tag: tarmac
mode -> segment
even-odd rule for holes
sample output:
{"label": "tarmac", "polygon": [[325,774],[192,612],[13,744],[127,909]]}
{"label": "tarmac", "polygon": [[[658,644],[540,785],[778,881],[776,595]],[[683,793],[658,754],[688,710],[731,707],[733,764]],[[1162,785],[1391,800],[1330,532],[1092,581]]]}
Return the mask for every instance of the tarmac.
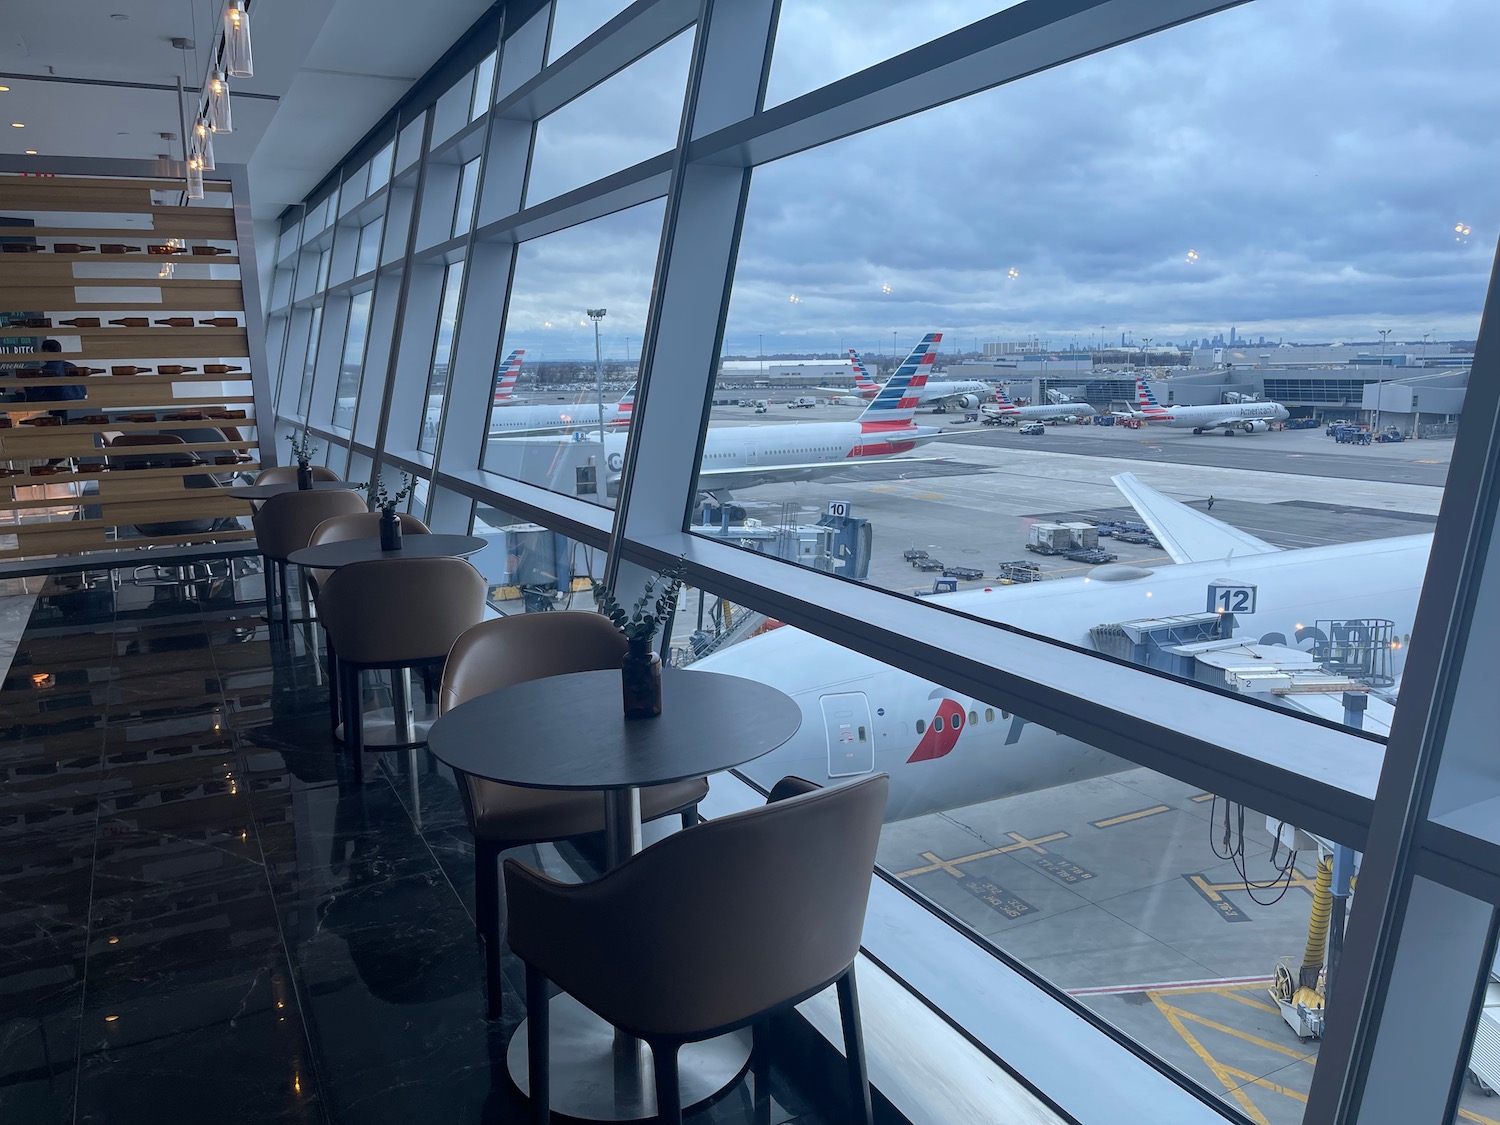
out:
{"label": "tarmac", "polygon": [[[1305,947],[1316,855],[1273,853],[1263,816],[1247,811],[1242,837],[1232,815],[1229,849],[1225,847],[1224,802],[1151,770],[1134,768],[1115,775],[886,825],[879,847],[880,864],[1005,955],[1020,962],[1258,1125],[1299,1125],[1317,1057],[1317,1041],[1300,1041],[1266,992],[1277,962],[1289,958],[1294,977]],[[1045,435],[1022,437],[1015,429],[959,423],[903,461],[863,467],[818,480],[737,490],[734,501],[765,522],[813,522],[836,500],[873,525],[873,554],[867,582],[892,590],[930,589],[933,576],[914,571],[901,552],[915,546],[946,562],[984,569],[987,584],[1000,560],[1040,561],[1049,578],[1081,574],[1089,567],[1025,552],[1026,529],[1035,520],[1133,515],[1109,477],[1123,471],[1202,511],[1213,497],[1212,515],[1286,549],[1431,531],[1440,504],[1453,444],[1451,439],[1356,447],[1338,446],[1319,429],[1226,437],[1117,427],[1049,426]],[[1460,1104],[1460,1120],[1500,1125],[1500,1105],[1469,1084]],[[1123,563],[1170,565],[1160,549],[1105,540]],[[785,422],[853,419],[859,408],[819,407]],[[714,424],[766,423],[749,409],[719,408]],[[958,416],[923,413],[919,425],[951,423]]]}

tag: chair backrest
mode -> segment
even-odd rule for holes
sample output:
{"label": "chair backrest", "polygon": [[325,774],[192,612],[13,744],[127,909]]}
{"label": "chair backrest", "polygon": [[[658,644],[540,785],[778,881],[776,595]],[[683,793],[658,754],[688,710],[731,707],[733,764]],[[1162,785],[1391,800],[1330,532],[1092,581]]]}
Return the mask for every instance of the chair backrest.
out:
{"label": "chair backrest", "polygon": [[387,665],[440,659],[447,655],[460,635],[483,620],[488,582],[467,560],[449,557],[419,559],[380,559],[339,567],[320,585],[319,602],[320,618],[341,661],[362,665]]}
{"label": "chair backrest", "polygon": [[[254,479],[254,485],[288,484],[297,482],[297,464],[273,466],[260,470]],[[314,481],[338,481],[342,479],[335,471],[324,466],[314,465],[309,467]]]}
{"label": "chair backrest", "polygon": [[[756,1014],[805,996],[842,974],[858,953],[878,840],[889,789],[889,776],[881,772],[848,784],[799,793],[671,835],[632,858],[598,882],[577,889],[581,907],[595,889],[617,908],[609,922],[614,946],[629,956],[628,962],[576,966],[589,979],[578,981],[580,995],[605,1018],[641,1033],[685,1037],[742,1023]],[[520,927],[512,935],[517,954],[528,957]],[[548,940],[567,944],[566,934],[552,934]],[[554,946],[554,956],[567,956],[567,950]]]}
{"label": "chair backrest", "polygon": [[439,701],[440,714],[469,699],[518,682],[574,672],[618,668],[627,648],[626,642],[604,615],[583,611],[557,611],[510,616],[484,621],[459,637],[445,666]]}
{"label": "chair backrest", "polygon": [[337,516],[363,512],[367,509],[363,498],[356,490],[291,491],[268,498],[255,510],[252,518],[258,548],[262,554],[274,559],[284,559],[291,553],[309,545],[314,530],[327,519]]}
{"label": "chair backrest", "polygon": [[144,447],[155,447],[152,452],[111,455],[107,458],[112,468],[147,468],[188,467],[202,463],[197,456],[186,449],[163,449],[162,447],[186,446],[186,442],[176,434],[131,432],[117,434],[109,439],[107,449],[114,450]]}

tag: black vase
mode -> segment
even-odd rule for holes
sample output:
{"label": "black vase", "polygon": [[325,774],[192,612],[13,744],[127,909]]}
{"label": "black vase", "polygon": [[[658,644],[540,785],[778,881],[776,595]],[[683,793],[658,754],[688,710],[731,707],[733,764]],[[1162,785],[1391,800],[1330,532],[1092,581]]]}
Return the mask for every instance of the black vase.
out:
{"label": "black vase", "polygon": [[624,717],[628,720],[651,718],[659,716],[662,710],[661,679],[661,663],[657,653],[633,646],[627,650],[622,660],[622,690]]}
{"label": "black vase", "polygon": [[297,470],[297,486],[299,490],[312,490],[313,480],[310,465],[303,463],[299,463]]}
{"label": "black vase", "polygon": [[402,531],[401,522],[392,508],[382,508],[379,524],[381,551],[399,551],[402,547]]}

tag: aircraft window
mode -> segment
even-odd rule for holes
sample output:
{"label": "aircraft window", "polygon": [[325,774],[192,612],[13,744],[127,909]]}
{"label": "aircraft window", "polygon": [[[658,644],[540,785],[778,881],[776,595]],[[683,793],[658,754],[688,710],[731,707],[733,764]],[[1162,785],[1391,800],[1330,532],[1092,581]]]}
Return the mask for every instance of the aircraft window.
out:
{"label": "aircraft window", "polygon": [[924,720],[918,719],[915,724],[915,730],[918,735],[922,734],[926,728],[926,724]]}
{"label": "aircraft window", "polygon": [[934,731],[941,732],[944,728],[944,724],[941,715],[936,715],[933,720],[932,725]]}
{"label": "aircraft window", "polygon": [[971,725],[976,724],[978,721],[977,711],[971,710],[968,715],[968,720]]}
{"label": "aircraft window", "polygon": [[866,728],[862,725],[857,726],[858,740],[861,744],[866,741]]}
{"label": "aircraft window", "polygon": [[995,711],[991,708],[986,708],[985,713],[985,723],[992,723],[995,719]]}
{"label": "aircraft window", "polygon": [[1010,718],[1010,713],[1007,711],[1002,709],[1000,714],[1002,721],[1008,721]]}
{"label": "aircraft window", "polygon": [[959,711],[955,711],[951,716],[950,723],[952,729],[956,731],[961,729],[963,725],[963,712]]}

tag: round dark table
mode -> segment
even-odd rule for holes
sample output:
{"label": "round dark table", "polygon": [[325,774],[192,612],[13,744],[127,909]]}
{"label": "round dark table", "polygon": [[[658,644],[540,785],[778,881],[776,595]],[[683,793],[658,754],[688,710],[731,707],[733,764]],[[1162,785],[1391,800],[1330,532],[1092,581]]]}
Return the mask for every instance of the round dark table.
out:
{"label": "round dark table", "polygon": [[447,557],[466,557],[482,550],[488,541],[478,536],[442,533],[424,534],[407,532],[402,535],[402,547],[395,551],[382,551],[379,538],[359,538],[317,544],[292,552],[286,561],[301,567],[330,570],[355,563],[378,560]]}
{"label": "round dark table", "polygon": [[[717,673],[667,668],[663,673],[663,714],[653,719],[625,720],[619,670],[589,671],[525,681],[469,700],[440,717],[427,734],[431,753],[457,770],[479,778],[531,788],[604,790],[606,819],[606,861],[611,868],[640,850],[639,786],[685,780],[740,765],[771,752],[796,734],[802,724],[802,710],[789,695],[757,681]],[[549,1004],[553,1112],[587,1120],[637,1120],[656,1116],[653,1067],[648,1046],[613,1029],[563,992]],[[705,1101],[734,1081],[749,1060],[750,1036],[744,1031],[684,1046],[678,1057],[684,1107]],[[528,1091],[527,1022],[522,1022],[508,1047],[508,1070],[523,1093]]]}
{"label": "round dark table", "polygon": [[[250,501],[265,501],[277,495],[300,490],[294,481],[278,484],[233,486],[223,490],[228,496],[238,499]],[[364,488],[366,483],[355,481],[313,481],[312,490],[316,491],[355,490]]]}

